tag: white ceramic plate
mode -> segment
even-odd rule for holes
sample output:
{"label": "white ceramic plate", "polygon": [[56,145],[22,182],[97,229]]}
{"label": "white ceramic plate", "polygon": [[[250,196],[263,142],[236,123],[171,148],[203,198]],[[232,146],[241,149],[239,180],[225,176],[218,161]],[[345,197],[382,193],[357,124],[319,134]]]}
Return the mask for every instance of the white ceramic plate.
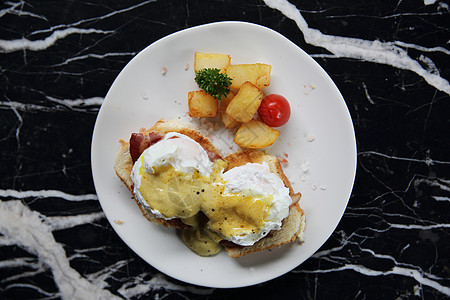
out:
{"label": "white ceramic plate", "polygon": [[[93,135],[91,159],[95,187],[102,207],[113,228],[126,244],[148,263],[162,272],[181,281],[208,287],[241,287],[260,283],[283,275],[299,265],[317,251],[334,231],[346,207],[353,185],[356,168],[356,143],[351,119],[344,100],[332,80],[314,60],[292,42],[273,30],[254,24],[239,22],[219,22],[186,29],[163,38],[149,46],[132,59],[115,80],[106,97],[98,115]],[[119,149],[119,138],[128,139],[131,133],[143,127],[149,127],[160,119],[187,118],[187,92],[198,89],[195,83],[193,67],[195,51],[231,54],[232,64],[264,62],[272,65],[271,84],[264,90],[265,94],[276,93],[284,95],[290,102],[292,111],[291,119],[286,125],[280,128],[281,134],[276,143],[268,149],[273,154],[283,156],[287,154],[288,164],[285,171],[295,190],[302,193],[301,206],[305,211],[307,220],[304,244],[299,243],[234,259],[227,256],[224,251],[213,257],[201,257],[194,254],[183,244],[174,231],[148,222],[143,216],[126,188],[115,175],[113,168],[115,157]],[[226,131],[218,130],[219,140],[223,142],[227,137]],[[163,67],[168,70],[162,75]]]}

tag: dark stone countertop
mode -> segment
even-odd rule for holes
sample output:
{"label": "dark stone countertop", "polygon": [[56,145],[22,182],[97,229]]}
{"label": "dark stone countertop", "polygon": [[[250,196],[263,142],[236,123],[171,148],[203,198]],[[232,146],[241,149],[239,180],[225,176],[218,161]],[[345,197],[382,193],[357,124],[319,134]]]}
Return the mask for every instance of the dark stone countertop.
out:
{"label": "dark stone countertop", "polygon": [[[0,299],[73,299],[77,297],[87,299],[228,299],[232,297],[274,299],[448,299],[450,292],[449,256],[450,250],[450,143],[449,26],[449,3],[440,0],[406,1],[246,1],[12,1],[0,3]],[[158,271],[141,259],[120,239],[106,219],[98,200],[91,175],[90,152],[92,134],[98,111],[109,88],[120,71],[134,56],[151,43],[171,33],[201,24],[227,20],[253,22],[272,29],[287,37],[315,59],[331,77],[343,95],[353,120],[357,142],[357,170],[354,188],[344,215],[335,231],[317,253],[289,273],[265,283],[238,289],[220,289],[195,286],[178,281]]]}

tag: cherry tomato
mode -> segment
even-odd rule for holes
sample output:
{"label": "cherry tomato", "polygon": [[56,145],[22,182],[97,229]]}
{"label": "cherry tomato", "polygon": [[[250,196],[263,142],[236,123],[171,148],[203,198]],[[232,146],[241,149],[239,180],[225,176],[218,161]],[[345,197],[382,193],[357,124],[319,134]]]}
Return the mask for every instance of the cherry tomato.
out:
{"label": "cherry tomato", "polygon": [[274,127],[279,127],[287,123],[290,117],[291,112],[289,103],[286,98],[280,95],[276,94],[270,94],[263,99],[259,108],[258,111],[259,116],[264,123],[269,126]]}

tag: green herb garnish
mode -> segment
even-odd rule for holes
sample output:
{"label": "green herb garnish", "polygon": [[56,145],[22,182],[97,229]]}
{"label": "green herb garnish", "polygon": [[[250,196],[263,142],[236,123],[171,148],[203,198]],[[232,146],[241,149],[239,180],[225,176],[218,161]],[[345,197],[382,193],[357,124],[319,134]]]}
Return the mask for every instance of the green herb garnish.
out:
{"label": "green herb garnish", "polygon": [[225,97],[230,93],[230,87],[232,79],[224,73],[220,73],[220,69],[214,68],[205,68],[207,69],[202,69],[196,72],[195,80],[199,87],[206,92],[216,99],[220,100]]}

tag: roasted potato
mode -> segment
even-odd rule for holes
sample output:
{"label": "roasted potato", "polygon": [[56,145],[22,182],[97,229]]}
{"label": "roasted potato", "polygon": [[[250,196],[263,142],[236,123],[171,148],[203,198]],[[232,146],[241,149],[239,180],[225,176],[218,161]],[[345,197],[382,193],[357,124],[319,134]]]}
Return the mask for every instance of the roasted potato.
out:
{"label": "roasted potato", "polygon": [[206,68],[217,68],[221,70],[221,72],[225,72],[226,68],[230,65],[231,60],[231,56],[226,54],[206,53],[199,52],[195,52],[194,69],[195,73],[196,71]]}
{"label": "roasted potato", "polygon": [[235,97],[231,101],[226,109],[226,114],[238,122],[245,123],[251,120],[258,109],[260,105],[263,98],[263,92],[253,84],[248,81],[241,85],[241,87]]}
{"label": "roasted potato", "polygon": [[249,81],[260,89],[267,87],[270,83],[271,65],[259,63],[254,64],[244,64],[230,65],[226,68],[226,72],[229,77],[233,79],[230,88],[239,89],[244,82]]}
{"label": "roasted potato", "polygon": [[257,149],[264,148],[269,146],[273,144],[277,139],[280,134],[279,131],[257,120],[253,119],[247,123],[241,125],[235,135],[234,142],[238,145],[244,148]]}
{"label": "roasted potato", "polygon": [[219,113],[220,117],[226,128],[230,129],[234,128],[240,124],[241,123],[233,119],[228,115],[225,113],[227,107],[236,94],[234,91],[230,91],[230,94],[225,98],[219,101]]}
{"label": "roasted potato", "polygon": [[192,117],[216,117],[218,114],[218,100],[208,94],[204,91],[192,91],[188,93],[188,97],[189,115]]}

